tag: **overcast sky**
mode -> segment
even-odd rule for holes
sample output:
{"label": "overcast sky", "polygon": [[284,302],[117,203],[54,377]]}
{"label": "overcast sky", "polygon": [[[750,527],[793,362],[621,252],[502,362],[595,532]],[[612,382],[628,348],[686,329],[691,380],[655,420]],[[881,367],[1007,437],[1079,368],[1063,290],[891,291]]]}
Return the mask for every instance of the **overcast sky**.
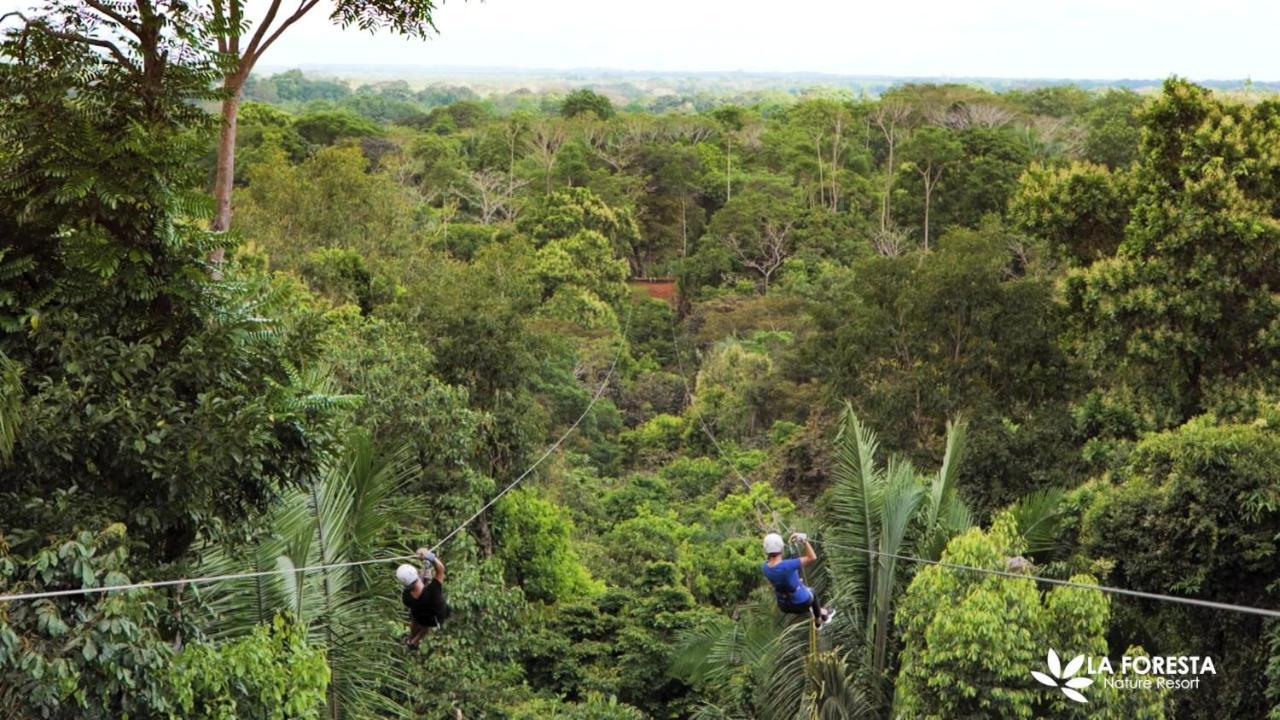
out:
{"label": "overcast sky", "polygon": [[425,43],[334,28],[320,8],[281,38],[262,61],[269,66],[312,64],[408,64],[430,66],[623,69],[627,70],[812,71],[857,75],[1031,77],[1054,78],[1160,78],[1174,73],[1196,79],[1245,78],[1280,81],[1280,52],[1275,51],[1280,22],[1280,0],[792,0],[787,3],[738,0],[447,0],[437,16],[440,35]]}

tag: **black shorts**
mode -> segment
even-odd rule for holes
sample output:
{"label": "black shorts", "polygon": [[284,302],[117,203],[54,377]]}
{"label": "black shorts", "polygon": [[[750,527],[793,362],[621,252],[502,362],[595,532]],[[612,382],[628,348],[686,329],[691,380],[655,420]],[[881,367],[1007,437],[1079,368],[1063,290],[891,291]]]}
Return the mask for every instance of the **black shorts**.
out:
{"label": "black shorts", "polygon": [[446,607],[435,613],[428,613],[410,612],[409,616],[411,620],[421,626],[437,628],[442,627],[443,622],[449,615],[449,609]]}
{"label": "black shorts", "polygon": [[807,613],[813,611],[816,605],[816,598],[812,597],[803,603],[778,602],[778,606],[781,611],[785,613]]}

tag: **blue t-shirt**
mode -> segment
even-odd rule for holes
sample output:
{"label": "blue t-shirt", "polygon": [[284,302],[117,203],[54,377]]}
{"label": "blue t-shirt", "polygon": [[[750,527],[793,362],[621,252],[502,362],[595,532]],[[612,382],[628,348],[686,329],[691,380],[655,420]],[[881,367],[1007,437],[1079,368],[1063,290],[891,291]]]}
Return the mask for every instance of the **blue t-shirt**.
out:
{"label": "blue t-shirt", "polygon": [[800,577],[801,560],[797,558],[781,560],[777,565],[771,566],[766,561],[763,565],[763,573],[774,587],[779,603],[800,604],[809,602],[812,597],[810,590],[806,587]]}

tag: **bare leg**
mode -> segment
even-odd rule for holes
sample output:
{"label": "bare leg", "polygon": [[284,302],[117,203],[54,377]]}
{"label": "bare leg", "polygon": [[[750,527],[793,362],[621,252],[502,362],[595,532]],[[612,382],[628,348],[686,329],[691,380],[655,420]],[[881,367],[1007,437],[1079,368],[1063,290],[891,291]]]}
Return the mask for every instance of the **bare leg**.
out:
{"label": "bare leg", "polygon": [[417,647],[427,630],[427,627],[419,624],[416,620],[411,620],[410,625],[410,634],[406,644],[412,647]]}

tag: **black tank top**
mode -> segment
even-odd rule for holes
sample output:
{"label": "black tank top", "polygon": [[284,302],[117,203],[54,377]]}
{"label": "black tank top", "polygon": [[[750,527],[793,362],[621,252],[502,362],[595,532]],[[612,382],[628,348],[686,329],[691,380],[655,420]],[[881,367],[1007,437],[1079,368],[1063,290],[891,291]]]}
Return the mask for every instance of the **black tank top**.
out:
{"label": "black tank top", "polygon": [[447,611],[442,584],[433,579],[429,581],[423,581],[425,586],[421,594],[416,599],[412,594],[412,586],[407,587],[403,590],[402,597],[403,604],[417,617],[424,618],[444,618]]}

